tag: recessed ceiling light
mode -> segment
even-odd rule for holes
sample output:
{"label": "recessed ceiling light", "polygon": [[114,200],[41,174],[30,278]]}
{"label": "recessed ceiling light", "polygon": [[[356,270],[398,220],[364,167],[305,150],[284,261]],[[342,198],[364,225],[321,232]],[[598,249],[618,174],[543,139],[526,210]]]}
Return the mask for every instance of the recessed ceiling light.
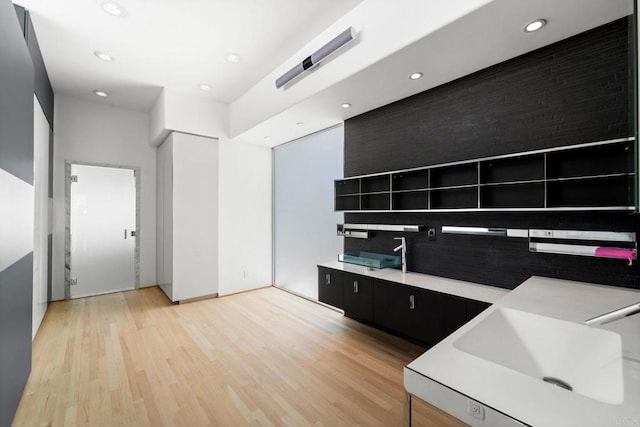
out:
{"label": "recessed ceiling light", "polygon": [[211,86],[207,84],[199,84],[199,89],[201,89],[203,91],[211,91]]}
{"label": "recessed ceiling light", "polygon": [[297,126],[301,126],[305,123],[301,122],[297,122],[296,124]]}
{"label": "recessed ceiling light", "polygon": [[233,63],[239,63],[241,60],[240,56],[238,54],[232,53],[228,53],[225,55],[225,59],[230,62]]}
{"label": "recessed ceiling light", "polygon": [[264,138],[265,140],[269,140],[272,138],[269,136],[265,136]]}
{"label": "recessed ceiling light", "polygon": [[422,72],[416,72],[414,73],[413,73],[408,77],[412,80],[417,80],[424,76]]}
{"label": "recessed ceiling light", "polygon": [[343,103],[341,106],[346,109],[346,108],[350,108],[351,106],[351,104],[349,103]]}
{"label": "recessed ceiling light", "polygon": [[105,12],[110,14],[110,15],[118,17],[124,15],[124,9],[117,3],[113,1],[107,1],[102,3],[101,2],[101,7]]}
{"label": "recessed ceiling light", "polygon": [[93,93],[97,96],[101,97],[105,97],[109,96],[108,93],[105,92],[101,90],[94,90]]}
{"label": "recessed ceiling light", "polygon": [[94,55],[98,58],[104,61],[108,62],[112,62],[114,61],[114,57],[113,57],[107,53],[100,51],[94,51]]}
{"label": "recessed ceiling light", "polygon": [[524,32],[533,32],[538,30],[545,26],[547,22],[545,19],[538,19],[526,25],[523,29]]}

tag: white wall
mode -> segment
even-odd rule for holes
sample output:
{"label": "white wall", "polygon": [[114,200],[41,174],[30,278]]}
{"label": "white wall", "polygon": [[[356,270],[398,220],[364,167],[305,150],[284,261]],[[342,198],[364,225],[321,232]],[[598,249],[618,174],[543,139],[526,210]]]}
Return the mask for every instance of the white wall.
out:
{"label": "white wall", "polygon": [[219,142],[219,160],[218,191],[219,215],[218,254],[219,276],[218,294],[224,295],[270,285],[272,281],[272,149],[230,140],[228,136],[228,106],[205,97],[188,96],[176,91],[165,89],[152,110],[150,124],[150,143],[156,145],[162,142],[162,135],[172,131],[196,134],[217,138]]}
{"label": "white wall", "polygon": [[63,95],[55,95],[54,172],[54,208],[52,299],[57,300],[64,298],[65,180],[65,161],[76,161],[125,166],[136,166],[140,168],[140,228],[137,233],[140,240],[140,286],[147,286],[156,284],[155,267],[156,178],[156,156],[154,147],[149,146],[149,116],[144,113],[111,107],[102,103],[91,103]]}
{"label": "white wall", "polygon": [[272,284],[272,149],[225,140],[220,142],[219,201],[219,268],[220,272],[219,295],[225,295]]}
{"label": "white wall", "polygon": [[164,88],[151,110],[149,131],[150,144],[156,146],[160,145],[171,131],[177,131],[221,139],[227,138],[228,132],[228,105],[214,100],[204,96],[200,97],[189,96],[177,90]]}
{"label": "white wall", "polygon": [[49,162],[49,124],[37,99],[34,94],[34,217],[33,299],[32,324],[32,338],[34,338],[47,310],[47,292],[49,213],[48,186]]}

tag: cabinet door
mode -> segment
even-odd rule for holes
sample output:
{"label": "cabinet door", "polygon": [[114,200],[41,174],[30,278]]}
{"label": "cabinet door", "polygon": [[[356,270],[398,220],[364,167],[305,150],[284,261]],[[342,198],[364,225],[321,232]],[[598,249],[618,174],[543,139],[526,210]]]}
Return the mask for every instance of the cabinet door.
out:
{"label": "cabinet door", "polygon": [[368,277],[349,273],[344,273],[342,277],[342,288],[343,308],[347,316],[360,320],[367,321],[373,321],[373,279]]}
{"label": "cabinet door", "polygon": [[382,327],[400,333],[398,334],[409,336],[412,323],[412,305],[415,304],[415,295],[414,288],[380,280],[375,280],[374,285],[374,322]]}
{"label": "cabinet door", "polygon": [[441,293],[419,289],[416,293],[412,319],[412,324],[410,332],[412,336],[431,345],[435,345],[456,330],[466,322],[466,304],[463,299],[453,296]]}
{"label": "cabinet door", "polygon": [[374,289],[374,321],[383,327],[430,345],[435,345],[466,322],[466,305],[464,300],[453,296],[383,281],[376,281]]}
{"label": "cabinet door", "polygon": [[338,308],[343,308],[341,279],[342,273],[336,270],[323,267],[318,267],[318,296],[320,301]]}

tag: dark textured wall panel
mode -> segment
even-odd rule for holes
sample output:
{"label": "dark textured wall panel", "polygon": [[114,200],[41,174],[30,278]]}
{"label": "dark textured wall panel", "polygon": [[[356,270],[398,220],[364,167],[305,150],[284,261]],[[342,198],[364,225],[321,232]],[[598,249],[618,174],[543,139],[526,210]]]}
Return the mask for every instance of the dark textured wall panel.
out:
{"label": "dark textured wall panel", "polygon": [[345,126],[345,177],[523,151],[624,137],[633,135],[632,99],[629,95],[632,82],[630,47],[631,39],[630,20],[626,18],[535,51],[348,120]]}
{"label": "dark textured wall panel", "polygon": [[32,280],[33,262],[33,253],[30,253],[0,273],[0,427],[7,427],[11,425],[16,410],[31,369],[32,321],[32,302],[33,284]]}
{"label": "dark textured wall panel", "polygon": [[[632,136],[633,126],[630,20],[625,18],[433,89],[348,120],[345,125],[345,176],[350,176],[537,149]],[[390,254],[397,243],[392,237],[407,236],[409,270],[497,286],[512,289],[531,275],[554,277],[640,289],[640,268],[635,264],[629,267],[625,261],[587,257],[529,253],[527,239],[440,234],[443,225],[592,230],[640,231],[640,217],[622,212],[516,212],[344,214],[346,223],[420,224],[437,229],[437,241],[429,241],[425,233],[377,233],[368,240],[344,239],[344,251],[365,250]]]}
{"label": "dark textured wall panel", "polygon": [[26,14],[26,40],[27,44],[34,68],[35,78],[35,93],[38,100],[49,123],[49,127],[53,129],[54,117],[54,94],[43,59],[32,21],[28,12]]}

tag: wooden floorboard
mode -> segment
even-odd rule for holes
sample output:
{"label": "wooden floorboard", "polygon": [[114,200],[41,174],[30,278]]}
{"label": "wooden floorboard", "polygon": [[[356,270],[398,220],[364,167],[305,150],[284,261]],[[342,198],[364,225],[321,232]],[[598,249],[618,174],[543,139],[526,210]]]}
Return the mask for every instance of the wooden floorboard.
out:
{"label": "wooden floorboard", "polygon": [[[274,288],[269,288],[181,305],[171,304],[158,287],[52,303],[34,342],[32,372],[14,421],[15,426],[316,426],[398,426],[402,424],[405,395],[402,384],[402,367],[421,353],[422,348],[344,317],[340,313]],[[445,423],[448,417],[428,409],[414,417],[417,425],[458,425]]]}

